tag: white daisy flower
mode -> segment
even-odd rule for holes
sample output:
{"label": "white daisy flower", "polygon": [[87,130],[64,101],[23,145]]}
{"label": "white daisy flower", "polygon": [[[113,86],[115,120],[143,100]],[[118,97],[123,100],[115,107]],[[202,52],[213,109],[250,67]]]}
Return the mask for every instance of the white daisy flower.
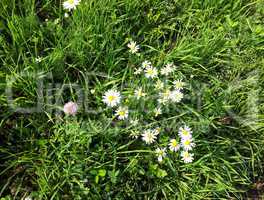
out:
{"label": "white daisy flower", "polygon": [[195,143],[194,143],[192,138],[188,138],[190,139],[182,139],[181,141],[181,145],[185,151],[189,151],[193,149],[194,146],[195,148]]}
{"label": "white daisy flower", "polygon": [[136,89],[134,93],[135,93],[135,95],[136,99],[140,99],[142,97],[146,96],[146,93],[144,93],[141,87],[137,89]]}
{"label": "white daisy flower", "polygon": [[162,162],[164,160],[162,159],[166,157],[166,148],[157,148],[155,151],[155,152],[158,157],[158,162]]}
{"label": "white daisy flower", "polygon": [[142,64],[142,68],[144,69],[150,66],[151,66],[151,62],[150,62],[146,60],[146,62],[145,60]]}
{"label": "white daisy flower", "polygon": [[156,138],[157,140],[157,135],[150,129],[146,129],[148,130],[145,130],[141,136],[142,136],[142,140],[146,142],[146,144],[150,144],[154,142],[155,142]]}
{"label": "white daisy flower", "polygon": [[127,45],[130,50],[128,51],[133,54],[134,54],[138,52],[139,50],[139,45],[136,44],[136,42],[132,41]]}
{"label": "white daisy flower", "polygon": [[181,151],[181,156],[184,163],[191,163],[193,161],[194,157],[193,158],[194,155],[193,154],[188,152],[189,151],[183,151],[182,153]]}
{"label": "white daisy flower", "polygon": [[34,60],[38,63],[42,62],[43,58],[39,56]]}
{"label": "white daisy flower", "polygon": [[177,90],[172,90],[174,91],[171,91],[169,98],[172,102],[176,102],[176,103],[180,102],[183,98],[183,93],[181,91]]}
{"label": "white daisy flower", "polygon": [[176,139],[171,139],[169,144],[169,148],[170,150],[175,152],[179,150],[180,149],[180,145],[177,141]]}
{"label": "white daisy flower", "polygon": [[130,122],[131,125],[133,126],[137,126],[139,122],[139,121],[136,117],[135,119],[131,119]]}
{"label": "white daisy flower", "polygon": [[155,89],[160,90],[164,88],[164,83],[160,80],[158,80],[155,84]]}
{"label": "white daisy flower", "polygon": [[183,88],[185,85],[184,81],[183,83],[182,80],[175,80],[174,82],[173,80],[174,87],[176,90],[180,90],[183,89]]}
{"label": "white daisy flower", "polygon": [[156,117],[162,114],[162,112],[161,107],[158,107],[154,109],[154,116]]}
{"label": "white daisy flower", "polygon": [[189,126],[184,126],[184,128],[182,127],[180,127],[178,132],[180,137],[181,137],[182,140],[187,139],[193,138],[192,137],[192,133],[191,128],[187,127]]}
{"label": "white daisy flower", "polygon": [[63,3],[63,7],[65,10],[69,10],[70,11],[76,9],[77,5],[79,5],[81,1],[82,0],[68,0],[64,2]]}
{"label": "white daisy flower", "polygon": [[163,67],[163,69],[162,67],[160,71],[161,75],[163,75],[167,76],[171,73],[171,69],[166,67]]}
{"label": "white daisy flower", "polygon": [[128,112],[129,112],[127,107],[120,107],[116,110],[115,115],[116,116],[117,116],[119,120],[123,120],[127,118],[128,118]]}
{"label": "white daisy flower", "polygon": [[167,65],[164,67],[171,68],[172,71],[175,71],[176,69],[176,65],[175,67],[174,63],[170,62],[172,63],[165,64]]}
{"label": "white daisy flower", "polygon": [[144,71],[145,71],[145,76],[148,78],[154,78],[158,76],[158,71],[155,67],[151,66],[147,66],[149,67],[146,67]]}
{"label": "white daisy flower", "polygon": [[134,131],[132,130],[129,136],[134,139],[137,139],[139,136],[140,135],[138,131]]}
{"label": "white daisy flower", "polygon": [[166,104],[169,100],[171,95],[171,91],[168,89],[164,90],[164,91],[159,93],[160,98],[158,100],[159,103],[162,104]]}
{"label": "white daisy flower", "polygon": [[134,72],[135,75],[141,74],[143,70],[141,69],[143,68],[137,68]]}
{"label": "white daisy flower", "polygon": [[165,67],[164,66],[161,70],[161,74],[167,76],[171,73],[174,72],[175,68],[174,64],[172,63],[167,64]]}
{"label": "white daisy flower", "polygon": [[112,107],[116,106],[120,103],[121,99],[121,97],[120,92],[119,92],[115,90],[111,89],[107,91],[103,96],[103,101],[106,105],[107,103],[107,106]]}

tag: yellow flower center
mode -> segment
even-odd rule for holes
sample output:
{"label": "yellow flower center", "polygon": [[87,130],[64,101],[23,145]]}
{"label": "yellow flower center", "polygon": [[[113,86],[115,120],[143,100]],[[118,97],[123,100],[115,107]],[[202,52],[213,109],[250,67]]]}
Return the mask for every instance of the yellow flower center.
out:
{"label": "yellow flower center", "polygon": [[124,111],[119,111],[118,114],[120,116],[125,116],[126,112]]}
{"label": "yellow flower center", "polygon": [[182,155],[186,158],[190,157],[189,156],[189,153],[188,152],[184,152],[184,155]]}
{"label": "yellow flower center", "polygon": [[183,143],[187,146],[190,145],[191,142],[188,140],[187,140]]}
{"label": "yellow flower center", "polygon": [[154,70],[152,69],[148,69],[147,72],[147,74],[152,75],[154,74]]}
{"label": "yellow flower center", "polygon": [[108,100],[111,102],[115,100],[116,98],[116,97],[112,95],[108,97]]}
{"label": "yellow flower center", "polygon": [[165,90],[164,94],[163,92],[164,98],[165,98],[169,97],[170,93],[170,90]]}
{"label": "yellow flower center", "polygon": [[67,1],[71,4],[74,4],[74,0],[69,0]]}
{"label": "yellow flower center", "polygon": [[186,136],[189,135],[189,132],[185,130],[184,131],[183,129],[182,134]]}
{"label": "yellow flower center", "polygon": [[177,141],[175,140],[172,141],[172,146],[175,147],[178,145]]}
{"label": "yellow flower center", "polygon": [[147,137],[150,141],[151,140],[153,139],[153,136],[151,132],[148,132]]}

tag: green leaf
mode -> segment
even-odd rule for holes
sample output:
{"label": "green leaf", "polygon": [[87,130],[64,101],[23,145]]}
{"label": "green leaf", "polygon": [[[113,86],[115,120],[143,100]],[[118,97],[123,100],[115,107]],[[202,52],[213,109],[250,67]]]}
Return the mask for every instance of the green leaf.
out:
{"label": "green leaf", "polygon": [[119,173],[119,170],[115,171],[109,171],[108,173],[110,177],[111,182],[115,184],[117,180],[117,177]]}
{"label": "green leaf", "polygon": [[166,176],[167,176],[167,172],[165,170],[158,168],[157,173],[157,175],[156,173],[157,177],[162,178]]}
{"label": "green leaf", "polygon": [[106,175],[106,170],[104,169],[100,169],[98,172],[98,176],[103,177]]}
{"label": "green leaf", "polygon": [[98,174],[95,178],[95,182],[98,183],[99,182],[99,178]]}

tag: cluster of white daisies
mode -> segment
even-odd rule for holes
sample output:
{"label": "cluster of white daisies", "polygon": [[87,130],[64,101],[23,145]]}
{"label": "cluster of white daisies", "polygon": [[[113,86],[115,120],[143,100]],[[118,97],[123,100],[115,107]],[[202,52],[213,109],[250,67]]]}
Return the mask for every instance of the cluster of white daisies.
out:
{"label": "cluster of white daisies", "polygon": [[[157,105],[153,114],[156,117],[162,114],[162,106],[167,103],[176,103],[182,101],[183,95],[182,90],[185,84],[185,83],[180,80],[173,81],[173,89],[165,85],[165,83],[158,78],[159,70],[152,66],[151,62],[147,61],[144,61],[139,69],[136,69],[137,74],[144,72],[146,78],[156,79],[156,83],[154,89],[158,91],[159,95],[158,94]],[[181,158],[185,163],[189,163],[193,161],[193,153],[189,153],[195,146],[192,135],[192,131],[189,127],[185,125],[184,127],[180,127],[178,131],[180,142],[179,142],[174,138],[170,139],[168,145],[170,152],[178,152],[182,147],[182,151],[180,154]],[[103,98],[103,102],[109,107],[115,109],[114,117],[120,120],[127,120],[129,117],[129,110],[128,106],[122,106],[122,95],[118,90],[114,89],[110,89],[104,93]],[[150,145],[156,142],[161,130],[160,128],[150,129],[142,130],[141,137],[144,142],[148,145]],[[73,102],[69,102],[64,105],[63,111],[67,115],[76,115],[78,109],[78,105]],[[170,63],[160,70],[160,74],[167,76],[175,71],[176,67],[171,63]],[[162,162],[167,155],[167,147],[163,148],[157,148],[155,151],[159,162]],[[133,93],[133,97],[137,100],[143,98],[148,95],[143,89],[142,87],[138,87]],[[130,42],[128,45],[132,54],[137,53],[140,47],[134,42]],[[131,119],[129,121],[134,128],[138,125],[139,121],[137,118]],[[131,136],[138,138],[137,130],[136,132],[132,132]]]}
{"label": "cluster of white daisies", "polygon": [[[180,143],[174,138],[170,140],[169,144],[168,144],[170,151],[175,152],[179,151],[181,147],[183,150],[180,155],[183,162],[188,163],[192,162],[194,158],[193,155],[194,154],[189,152],[195,147],[195,143],[193,142],[192,133],[191,129],[187,126],[186,126],[178,128],[180,129],[178,133],[181,140]],[[166,151],[166,147],[164,148],[157,148],[155,152],[156,152],[158,159],[159,162],[162,162],[163,158],[165,158],[167,154]],[[146,136],[151,133],[146,132],[143,134],[145,138]],[[156,139],[156,133],[153,132],[151,137],[155,136],[155,139],[152,140],[154,140]]]}
{"label": "cluster of white daisies", "polygon": [[[185,84],[185,83],[180,80],[173,80],[173,88],[166,86],[164,82],[159,79],[159,74],[165,77],[172,73],[176,70],[176,66],[172,63],[169,63],[159,70],[150,63],[152,62],[145,60],[147,61],[142,62],[141,66],[135,70],[134,74],[138,75],[143,73],[147,79],[152,79],[156,82],[154,86],[158,93],[157,105],[154,111],[154,116],[156,117],[162,113],[162,106],[168,103],[178,103],[183,99],[183,95],[182,90]],[[181,158],[185,163],[189,163],[193,161],[193,154],[189,153],[195,145],[193,141],[192,132],[188,126],[183,126],[185,127],[180,127],[178,132],[180,139],[180,144],[175,138],[171,139],[168,145],[171,152],[177,152],[182,146]],[[110,89],[104,93],[103,97],[103,101],[108,107],[115,108],[115,117],[119,120],[125,120],[129,118],[129,108],[126,106],[122,106],[122,98],[121,94],[118,90],[114,89]],[[144,142],[149,145],[155,143],[161,130],[159,127],[154,129],[147,129],[142,132],[141,137]],[[159,162],[162,162],[163,158],[165,158],[167,154],[166,148],[157,148],[155,151]],[[134,98],[138,100],[148,95],[143,89],[142,87],[138,87],[134,92]],[[132,40],[128,45],[130,53],[134,54],[138,53],[140,47]],[[130,122],[134,126],[138,124],[138,119],[131,119]]]}

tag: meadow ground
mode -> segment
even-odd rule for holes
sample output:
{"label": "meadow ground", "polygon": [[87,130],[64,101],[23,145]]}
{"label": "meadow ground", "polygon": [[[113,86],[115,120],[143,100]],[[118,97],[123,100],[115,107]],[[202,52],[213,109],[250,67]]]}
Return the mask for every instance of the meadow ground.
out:
{"label": "meadow ground", "polygon": [[[212,199],[243,199],[252,198],[263,187],[264,119],[263,93],[264,79],[264,2],[260,0],[84,0],[67,14],[62,0],[0,0],[0,178],[0,200],[17,199],[179,199],[185,200]],[[78,103],[77,114],[75,112],[75,102]],[[64,103],[74,102],[64,107]],[[257,198],[262,199],[261,194]]]}

